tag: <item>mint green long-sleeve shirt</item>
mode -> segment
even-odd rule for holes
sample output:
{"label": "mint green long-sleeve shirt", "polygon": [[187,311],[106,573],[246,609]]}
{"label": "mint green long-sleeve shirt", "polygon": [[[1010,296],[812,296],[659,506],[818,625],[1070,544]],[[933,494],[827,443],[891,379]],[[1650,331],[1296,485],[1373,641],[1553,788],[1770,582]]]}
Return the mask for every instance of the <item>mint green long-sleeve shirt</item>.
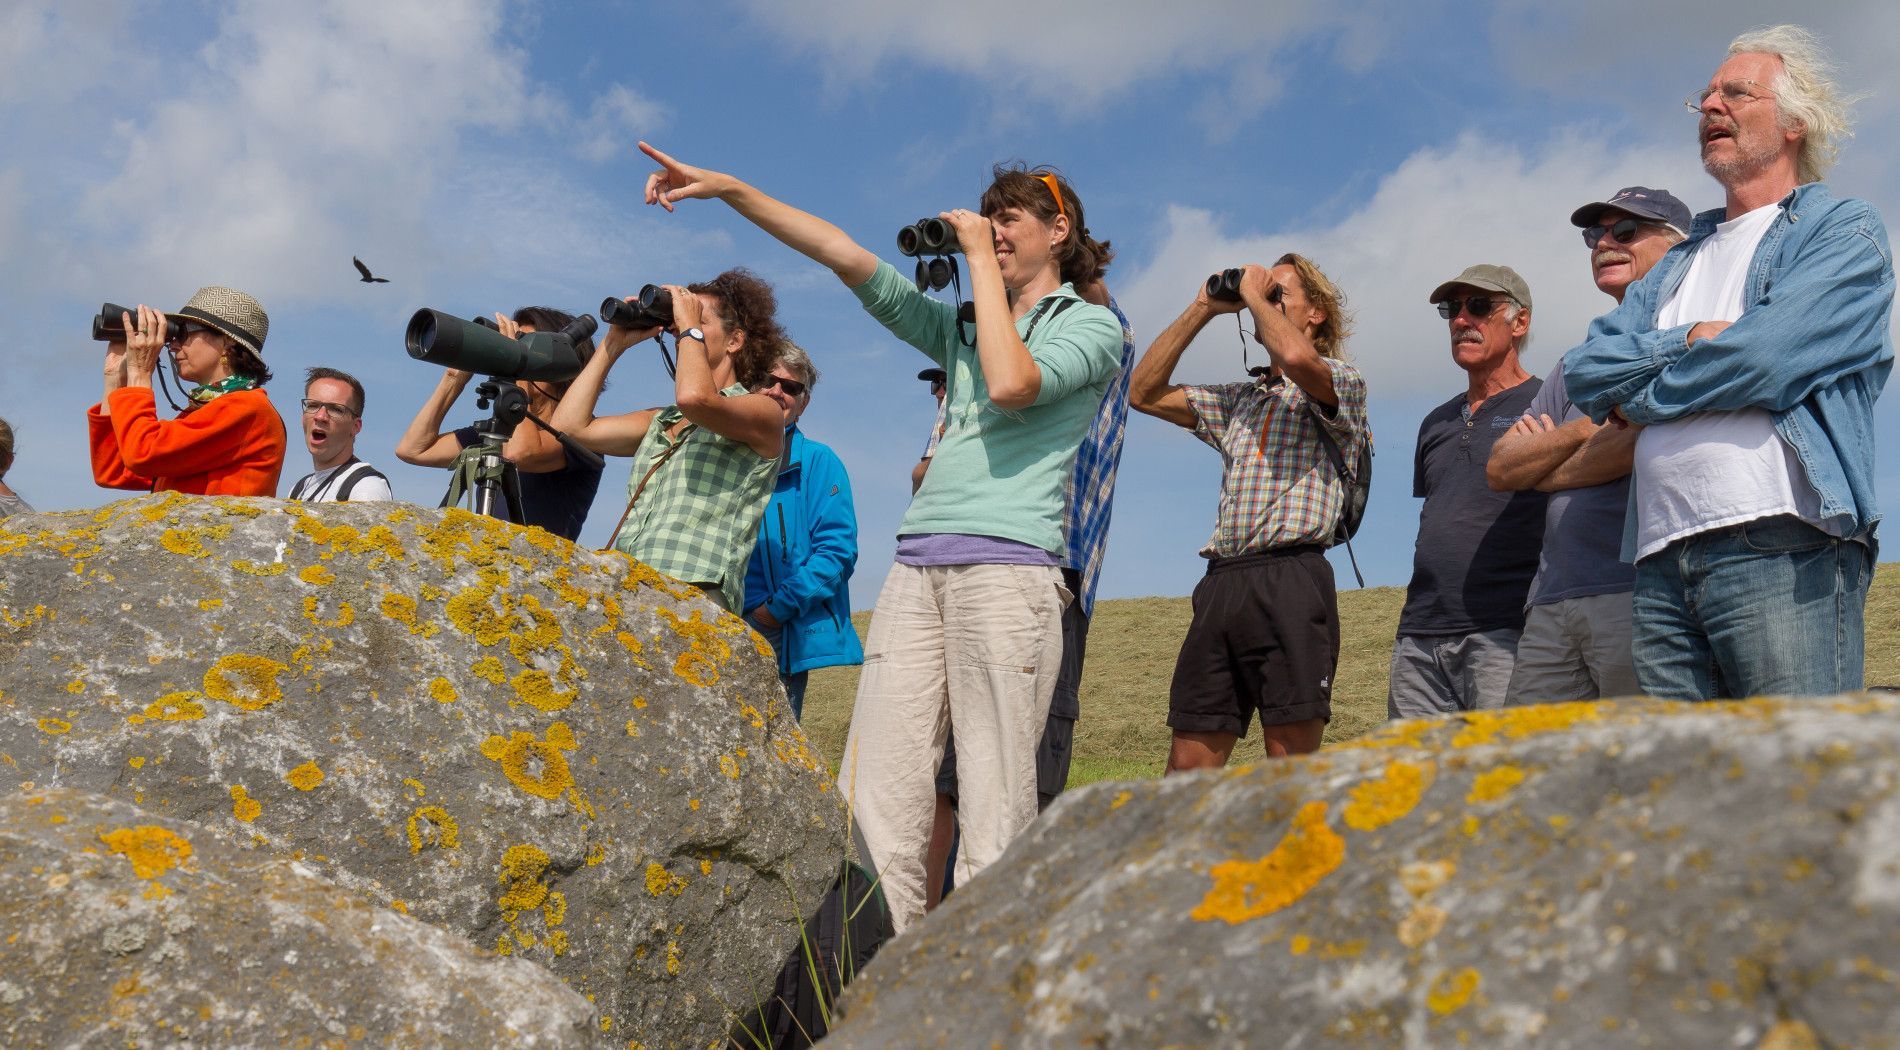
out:
{"label": "mint green long-sleeve shirt", "polygon": [[[898,535],[945,533],[993,536],[1025,543],[1062,556],[1065,490],[1077,451],[1121,362],[1123,331],[1111,310],[1082,301],[1066,282],[1017,320],[1017,328],[1042,375],[1036,403],[1022,410],[1007,410],[991,402],[975,348],[961,344],[954,307],[920,292],[890,264],[881,262],[872,276],[853,290],[873,318],[947,370],[946,430],[922,484],[898,528]],[[1057,314],[1054,309],[1063,298],[1075,301]]]}

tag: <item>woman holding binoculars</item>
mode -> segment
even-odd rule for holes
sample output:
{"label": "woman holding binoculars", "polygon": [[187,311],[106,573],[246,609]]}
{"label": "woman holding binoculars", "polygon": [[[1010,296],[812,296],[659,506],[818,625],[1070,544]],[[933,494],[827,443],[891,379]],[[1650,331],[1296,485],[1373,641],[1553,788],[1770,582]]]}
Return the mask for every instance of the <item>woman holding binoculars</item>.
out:
{"label": "woman holding binoculars", "polygon": [[1048,714],[1062,653],[1061,614],[1070,597],[1060,575],[1065,490],[1076,452],[1121,361],[1123,329],[1110,311],[1080,299],[1074,288],[1099,279],[1112,257],[1109,246],[1087,236],[1080,199],[1058,174],[997,167],[978,209],[942,212],[967,260],[975,322],[961,325],[956,308],[932,298],[829,222],[782,203],[730,175],[685,165],[642,142],[640,148],[661,166],[646,182],[645,201],[668,209],[684,199],[719,199],[776,238],[832,270],[875,319],[947,371],[947,428],[935,457],[899,529],[896,561],[877,600],[839,782],[870,847],[896,926],[900,931],[924,911],[926,852],[935,802],[935,775],[948,731],[954,723],[960,771],[958,882],[967,880],[992,861],[1037,814],[1036,748]]}
{"label": "woman holding binoculars", "polygon": [[[88,413],[91,459],[96,483],[102,487],[146,491],[175,491],[199,495],[275,496],[286,447],[286,427],[263,389],[272,374],[260,358],[269,323],[261,304],[251,296],[231,288],[210,286],[199,289],[182,309],[169,315],[144,305],[113,319],[123,326],[108,343],[104,366],[104,394]],[[157,419],[153,382],[160,352],[168,348],[180,383],[191,383],[188,406],[173,420]]]}
{"label": "woman holding binoculars", "polygon": [[[790,344],[775,318],[776,298],[768,283],[741,268],[692,286],[661,286],[668,309],[659,315],[640,310],[636,316],[652,324],[635,330],[615,321],[557,409],[551,424],[599,454],[634,457],[627,507],[610,540],[612,546],[666,574],[693,584],[727,611],[742,613],[747,562],[776,477],[785,425],[779,404],[765,394],[749,393]],[[664,330],[677,336],[676,402],[666,407],[598,417],[593,414],[608,371],[626,350]]]}

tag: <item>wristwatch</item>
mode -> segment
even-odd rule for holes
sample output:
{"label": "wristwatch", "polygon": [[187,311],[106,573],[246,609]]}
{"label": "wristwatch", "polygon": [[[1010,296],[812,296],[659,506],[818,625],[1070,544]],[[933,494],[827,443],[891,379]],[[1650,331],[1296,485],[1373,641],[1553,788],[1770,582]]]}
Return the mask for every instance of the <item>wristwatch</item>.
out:
{"label": "wristwatch", "polygon": [[707,343],[703,332],[699,327],[691,327],[682,332],[679,338],[683,339],[688,338],[699,341],[703,344]]}

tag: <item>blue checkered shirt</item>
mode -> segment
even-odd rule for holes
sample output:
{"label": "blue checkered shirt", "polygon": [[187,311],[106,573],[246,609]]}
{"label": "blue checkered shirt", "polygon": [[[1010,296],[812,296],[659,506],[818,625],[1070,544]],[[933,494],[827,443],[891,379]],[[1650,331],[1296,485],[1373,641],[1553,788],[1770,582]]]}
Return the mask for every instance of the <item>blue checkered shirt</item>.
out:
{"label": "blue checkered shirt", "polygon": [[1115,482],[1126,429],[1130,377],[1135,356],[1134,335],[1127,319],[1111,296],[1108,306],[1122,326],[1123,342],[1120,370],[1111,380],[1089,430],[1078,449],[1073,470],[1065,491],[1065,554],[1062,567],[1075,570],[1081,581],[1081,593],[1076,596],[1085,615],[1091,615],[1107,544]]}

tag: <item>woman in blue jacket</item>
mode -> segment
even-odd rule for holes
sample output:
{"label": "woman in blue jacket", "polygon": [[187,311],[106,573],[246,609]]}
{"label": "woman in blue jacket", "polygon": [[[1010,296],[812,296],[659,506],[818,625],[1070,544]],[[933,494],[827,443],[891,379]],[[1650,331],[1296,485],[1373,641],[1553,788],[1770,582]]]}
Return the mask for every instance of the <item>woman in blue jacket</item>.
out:
{"label": "woman in blue jacket", "polygon": [[790,344],[753,390],[777,401],[784,413],[787,430],[779,472],[747,570],[745,597],[746,618],[775,647],[779,673],[794,715],[800,717],[809,671],[817,667],[862,664],[864,652],[852,622],[847,586],[857,559],[857,527],[849,480],[843,464],[827,445],[808,439],[795,425],[808,404],[819,374],[803,350]]}

